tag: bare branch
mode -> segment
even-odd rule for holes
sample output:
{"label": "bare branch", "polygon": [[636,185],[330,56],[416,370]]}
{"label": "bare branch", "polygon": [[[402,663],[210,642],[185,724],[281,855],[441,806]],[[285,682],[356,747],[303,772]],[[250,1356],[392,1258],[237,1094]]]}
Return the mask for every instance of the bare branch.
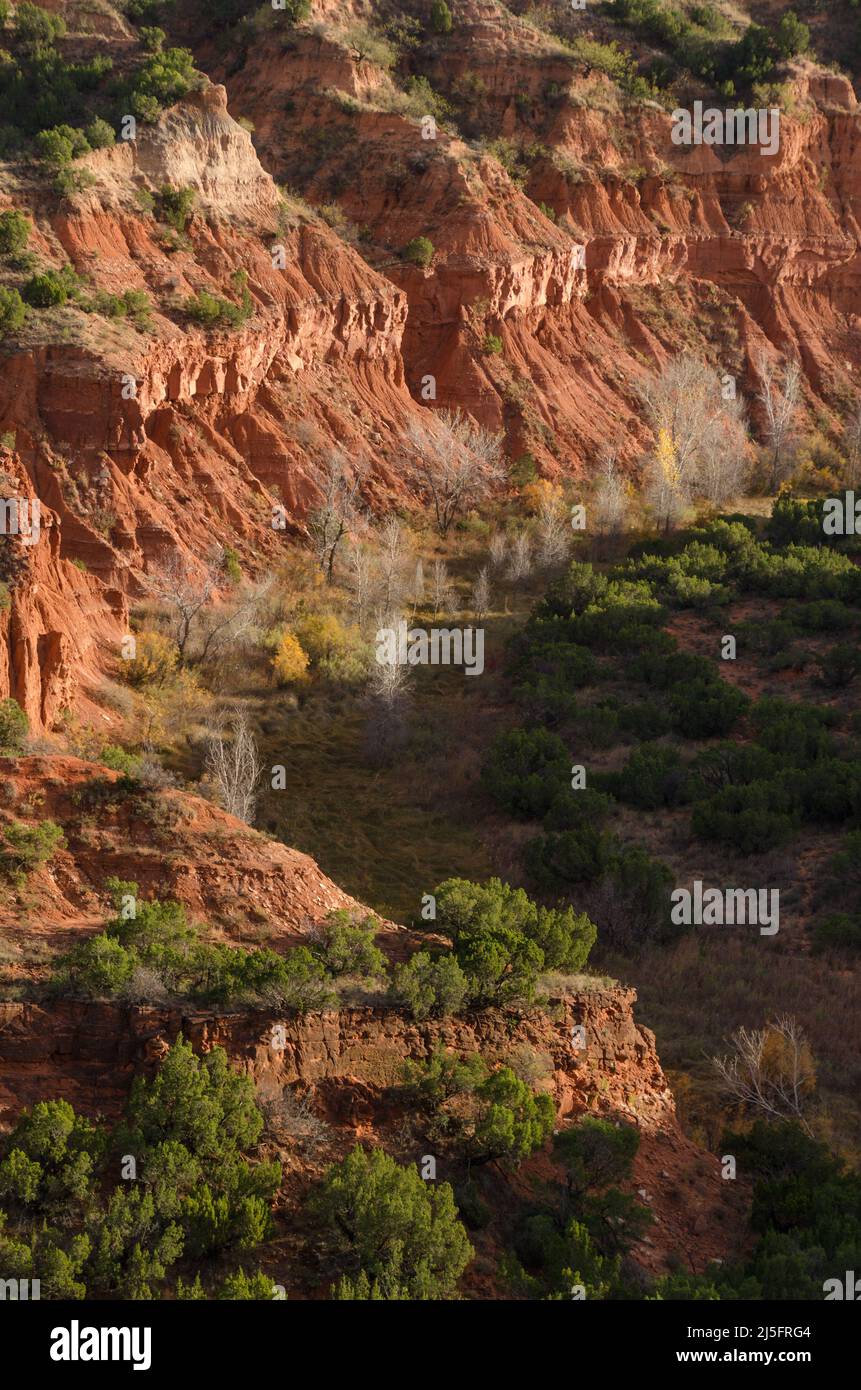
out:
{"label": "bare branch", "polygon": [[801,1028],[792,1017],[784,1015],[760,1030],[739,1029],[732,1035],[733,1053],[725,1057],[712,1059],[721,1089],[734,1099],[772,1119],[797,1121],[810,1135],[811,1129],[804,1114],[815,1087],[815,1071],[810,1050]]}
{"label": "bare branch", "polygon": [[692,499],[698,497],[720,505],[739,492],[747,474],[747,439],[743,405],[739,399],[725,400],[717,372],[695,356],[684,353],[672,359],[642,387],[642,395],[656,442],[654,452],[647,464],[647,488],[651,506],[667,527],[681,516]]}
{"label": "bare branch", "polygon": [[411,421],[405,434],[408,451],[407,466],[432,503],[438,532],[445,536],[458,515],[473,506],[504,478],[501,449],[503,434],[492,435],[471,419],[457,412],[442,410],[434,413],[426,412]]}
{"label": "bare branch", "polygon": [[261,773],[257,747],[246,713],[242,711],[227,720],[222,720],[207,740],[206,770],[217,791],[221,804],[227,812],[248,824],[253,824],[256,805],[256,791]]}
{"label": "bare branch", "polygon": [[766,433],[771,455],[771,487],[775,490],[791,471],[792,461],[792,448],[801,397],[802,381],[801,367],[797,360],[791,359],[786,365],[781,386],[775,364],[762,353],[755,363],[762,385],[758,398],[763,407],[766,421]]}
{"label": "bare branch", "polygon": [[321,493],[321,501],[308,515],[308,529],[317,560],[329,583],[333,581],[335,561],[339,547],[360,514],[360,489],[367,470],[367,463],[362,459],[350,470],[346,456],[337,448],[328,453],[319,471],[317,480]]}

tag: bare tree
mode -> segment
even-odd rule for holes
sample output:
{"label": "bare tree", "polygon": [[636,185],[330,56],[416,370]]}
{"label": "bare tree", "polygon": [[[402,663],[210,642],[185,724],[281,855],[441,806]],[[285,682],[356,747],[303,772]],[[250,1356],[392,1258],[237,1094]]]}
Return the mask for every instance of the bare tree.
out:
{"label": "bare tree", "polygon": [[410,422],[405,434],[409,456],[406,464],[432,501],[438,533],[445,536],[459,513],[474,505],[504,478],[501,450],[502,434],[491,434],[471,419],[457,412],[443,410],[435,412],[426,411]]}
{"label": "bare tree", "polygon": [[651,503],[667,530],[696,496],[720,504],[737,492],[745,475],[747,443],[743,404],[739,398],[725,400],[719,375],[712,367],[692,354],[682,353],[669,360],[640,390],[656,443],[648,465],[648,492]]}
{"label": "bare tree", "polygon": [[396,517],[389,517],[383,524],[379,533],[380,546],[378,563],[379,579],[377,602],[384,612],[389,612],[402,609],[407,599],[413,577],[413,552],[409,533]]}
{"label": "bare tree", "polygon": [[743,1103],[771,1119],[798,1121],[809,1135],[812,1131],[804,1115],[815,1086],[815,1072],[810,1050],[801,1028],[792,1017],[784,1015],[760,1030],[739,1029],[732,1035],[733,1053],[723,1058],[712,1058],[721,1089],[735,1100]]}
{"label": "bare tree", "polygon": [[861,401],[859,401],[846,423],[843,432],[843,445],[846,457],[845,482],[849,487],[856,488],[861,482]]}
{"label": "bare tree", "polygon": [[301,1153],[312,1153],[331,1138],[331,1127],[317,1114],[313,1104],[314,1090],[304,1092],[284,1086],[279,1093],[262,1103],[267,1128],[279,1143],[290,1145]]}
{"label": "bare tree", "polygon": [[665,435],[661,432],[656,450],[647,460],[645,466],[644,491],[645,499],[657,522],[667,531],[681,520],[690,502],[690,495],[672,461],[672,454],[667,445]]}
{"label": "bare tree", "polygon": [[781,385],[775,363],[760,353],[756,365],[762,384],[758,397],[763,407],[766,424],[766,436],[770,453],[770,487],[775,491],[791,470],[792,462],[792,447],[801,399],[802,383],[801,367],[796,359],[788,360]]}
{"label": "bare tree", "polygon": [[[409,678],[409,667],[396,661],[377,661],[373,662],[370,671],[368,684],[371,695],[385,706],[393,706],[402,700],[408,692]],[[393,616],[385,626],[394,626],[398,619]]]}
{"label": "bare tree", "polygon": [[641,389],[649,423],[656,437],[663,431],[671,446],[676,467],[682,479],[689,481],[694,469],[694,461],[703,446],[703,442],[720,419],[724,406],[717,374],[700,359],[689,353],[681,353],[666,362],[660,371],[645,382]]}
{"label": "bare tree", "polygon": [[[381,659],[378,652],[376,661],[372,663],[368,681],[369,711],[365,733],[366,750],[369,756],[375,762],[391,761],[405,742],[407,729],[405,711],[409,693],[409,668],[395,659]],[[398,613],[378,611],[376,619],[377,631],[396,629],[399,618]]]}
{"label": "bare tree", "polygon": [[239,597],[219,607],[212,605],[202,612],[199,636],[200,649],[196,659],[199,665],[211,661],[223,651],[227,642],[234,644],[240,641],[252,627],[261,606],[273,583],[273,579],[270,575],[262,583],[247,590]]}
{"label": "bare tree", "polygon": [[152,596],[168,610],[172,638],[176,642],[181,666],[193,660],[200,665],[213,657],[228,639],[235,641],[248,629],[272,582],[270,577],[261,585],[246,588],[240,596],[231,596],[222,603],[216,603],[217,595],[227,582],[224,566],[224,548],[217,547],[203,566],[194,566],[176,554],[161,569],[147,576],[147,587]]}
{"label": "bare tree", "polygon": [[362,462],[350,470],[346,457],[340,449],[333,449],[328,454],[319,472],[318,482],[322,495],[320,503],[309,512],[308,527],[317,560],[329,583],[333,581],[334,566],[338,549],[359,513],[360,503],[360,488],[367,466]]}
{"label": "bare tree", "polygon": [[513,539],[509,553],[509,562],[506,574],[509,579],[517,581],[530,575],[532,568],[532,549],[529,535],[525,532],[519,532]]}
{"label": "bare tree", "polygon": [[431,581],[431,598],[433,609],[433,615],[434,621],[440,613],[451,613],[456,611],[457,605],[455,593],[450,580],[446,563],[437,558],[433,563]]}
{"label": "bare tree", "polygon": [[489,553],[490,565],[492,569],[501,569],[505,562],[508,549],[508,540],[504,531],[498,530],[491,535],[489,547]]}
{"label": "bare tree", "polygon": [[571,534],[569,519],[563,499],[558,492],[544,494],[539,504],[536,525],[537,553],[540,564],[547,566],[558,564],[566,557],[570,548]]}
{"label": "bare tree", "polygon": [[416,562],[409,594],[409,599],[413,616],[424,598],[426,587],[423,562],[420,557]]}
{"label": "bare tree", "polygon": [[486,617],[490,604],[490,587],[488,567],[484,566],[480,570],[473,586],[472,593],[472,610],[476,621],[480,623]]}
{"label": "bare tree", "polygon": [[226,811],[248,824],[253,824],[256,805],[256,791],[261,773],[257,747],[245,710],[233,715],[229,720],[220,722],[207,740],[206,770],[218,793],[220,801]]}
{"label": "bare tree", "polygon": [[600,534],[614,536],[622,529],[627,508],[625,483],[618,465],[618,453],[613,450],[605,454],[601,462],[593,500],[593,510],[596,528]]}
{"label": "bare tree", "polygon": [[352,600],[359,626],[364,627],[368,614],[372,596],[374,561],[371,549],[365,540],[353,537],[348,552],[348,585],[352,595]]}
{"label": "bare tree", "polygon": [[160,569],[147,576],[147,588],[154,598],[168,609],[171,626],[171,635],[177,646],[180,664],[184,664],[189,643],[197,620],[217,589],[219,581],[218,567],[213,562],[203,567],[194,567],[176,553]]}
{"label": "bare tree", "polygon": [[700,459],[696,477],[696,492],[698,496],[718,507],[742,495],[749,478],[750,466],[746,434],[746,426],[742,403],[738,401],[727,404],[724,439],[716,438],[712,447],[704,451]]}

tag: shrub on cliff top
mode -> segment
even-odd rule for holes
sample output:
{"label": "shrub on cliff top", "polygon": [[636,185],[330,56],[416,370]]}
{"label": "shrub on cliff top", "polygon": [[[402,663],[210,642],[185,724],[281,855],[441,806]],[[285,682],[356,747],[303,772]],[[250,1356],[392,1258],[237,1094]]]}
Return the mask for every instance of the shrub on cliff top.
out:
{"label": "shrub on cliff top", "polygon": [[17,39],[24,43],[35,45],[40,44],[50,44],[55,38],[63,36],[66,32],[66,24],[61,16],[52,14],[40,6],[25,1],[17,5],[14,20],[14,32]]}
{"label": "shrub on cliff top", "polygon": [[532,902],[525,892],[493,879],[482,885],[462,879],[449,879],[435,890],[438,929],[453,937],[458,962],[467,978],[470,995],[482,1005],[531,999],[538,974],[544,969],[579,970],[584,966],[596,937],[596,927],[586,916],[568,908],[548,909]]}
{"label": "shrub on cliff top", "polygon": [[56,170],[90,151],[91,147],[83,129],[63,123],[52,128],[41,131],[37,137],[36,144],[40,160],[49,167]]}
{"label": "shrub on cliff top", "polygon": [[301,1012],[326,1007],[333,999],[324,967],[307,947],[298,947],[281,957],[267,948],[250,951],[206,942],[197,928],[188,922],[183,905],[177,902],[135,901],[135,916],[126,918],[119,911],[124,895],[137,899],[137,885],[112,879],[108,884],[119,914],[107,924],[106,932],[81,943],[60,960],[54,987],[97,997],[160,997],[166,994],[220,1006],[273,1007]]}
{"label": "shrub on cliff top", "polygon": [[22,213],[14,208],[0,214],[0,255],[18,255],[26,247],[32,227],[30,220]]}
{"label": "shrub on cliff top", "polygon": [[387,972],[386,959],[382,952],[373,942],[379,926],[378,921],[370,915],[358,923],[349,911],[343,909],[330,911],[321,930],[321,941],[314,951],[328,973],[335,978],[345,975],[373,978],[384,976]]}
{"label": "shrub on cliff top", "polygon": [[420,1020],[432,1015],[445,1017],[458,1012],[467,997],[469,983],[454,955],[442,955],[435,958],[425,951],[419,951],[409,961],[396,967],[390,993],[393,1002],[410,1013],[414,1019]]}
{"label": "shrub on cliff top", "polygon": [[451,11],[445,0],[433,0],[430,11],[430,17],[429,21],[431,30],[436,34],[441,35],[449,34],[453,26],[453,20]]}
{"label": "shrub on cliff top", "polygon": [[0,859],[5,870],[13,876],[19,876],[31,872],[50,859],[65,842],[62,828],[51,820],[46,820],[35,826],[31,826],[15,821],[5,829],[5,842]]}
{"label": "shrub on cliff top", "polygon": [[17,290],[0,288],[0,336],[16,332],[20,329],[24,322],[26,315],[26,308]]}
{"label": "shrub on cliff top", "polygon": [[424,236],[417,236],[404,246],[402,253],[402,258],[422,268],[429,266],[434,256],[434,247],[430,239]]}
{"label": "shrub on cliff top", "polygon": [[113,127],[105,120],[100,117],[95,117],[87,126],[85,130],[86,138],[92,150],[110,147],[116,143],[116,137]]}

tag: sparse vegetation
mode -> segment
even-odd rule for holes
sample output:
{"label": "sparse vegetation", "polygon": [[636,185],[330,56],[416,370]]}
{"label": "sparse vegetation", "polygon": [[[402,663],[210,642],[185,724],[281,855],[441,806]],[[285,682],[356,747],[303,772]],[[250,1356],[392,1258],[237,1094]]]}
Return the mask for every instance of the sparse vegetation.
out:
{"label": "sparse vegetation", "polygon": [[237,329],[243,326],[254,313],[253,301],[247,288],[243,288],[241,302],[238,304],[203,289],[184,302],[183,311],[191,321],[206,329],[221,328],[219,327]]}
{"label": "sparse vegetation", "polygon": [[33,826],[15,820],[5,828],[3,841],[0,845],[0,863],[6,875],[19,883],[28,875],[49,861],[65,842],[62,828],[50,819]]}
{"label": "sparse vegetation", "polygon": [[403,258],[413,264],[421,268],[426,268],[431,264],[434,254],[434,247],[430,239],[424,236],[417,236],[404,246],[402,253]]}
{"label": "sparse vegetation", "polygon": [[9,697],[0,701],[0,753],[6,755],[20,753],[29,730],[29,721],[25,712],[14,698]]}
{"label": "sparse vegetation", "polygon": [[[443,0],[346,16],[244,0],[124,0],[123,14],[0,2],[0,154],[8,173],[0,230],[0,334],[5,352],[0,613],[7,650],[0,714],[0,982],[12,1042],[55,1012],[62,1032],[25,1076],[26,1093],[62,1059],[64,1095],[92,1091],[69,1048],[118,1021],[138,1042],[123,1119],[109,1126],[48,1097],[21,1114],[15,1074],[0,1152],[0,1280],[37,1277],[48,1299],[270,1301],[285,1280],[291,1300],[816,1301],[840,1271],[860,1268],[857,968],[861,939],[861,545],[851,526],[824,525],[861,487],[861,409],[852,377],[843,165],[828,144],[848,128],[842,77],[817,63],[846,26],[820,6],[744,8],[666,0],[459,9]],[[713,177],[671,147],[671,111],[702,102],[779,108],[793,141],[793,196],[774,212],[788,162],[703,152]],[[766,288],[775,234],[805,246],[804,216],[834,245],[778,313]],[[650,1028],[688,1140],[740,1167],[735,1185],[677,1135],[657,1154],[671,1111]],[[205,82],[180,32],[249,114],[226,117],[218,91],[161,115]],[[288,68],[274,123],[259,95],[277,65]],[[747,284],[714,272],[715,226]],[[21,502],[43,499],[42,540],[18,522]],[[290,186],[273,191],[244,132]],[[756,930],[765,894],[775,934]],[[107,1075],[105,1113],[123,1104]],[[727,1257],[701,1273],[704,1247]]]}

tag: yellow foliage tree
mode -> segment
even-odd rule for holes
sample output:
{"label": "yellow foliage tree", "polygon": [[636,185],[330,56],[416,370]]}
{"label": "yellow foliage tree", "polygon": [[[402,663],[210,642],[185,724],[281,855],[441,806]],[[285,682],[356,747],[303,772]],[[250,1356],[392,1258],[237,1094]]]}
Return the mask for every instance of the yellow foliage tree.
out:
{"label": "yellow foliage tree", "polygon": [[655,452],[656,463],[667,486],[672,489],[677,488],[680,480],[680,472],[673,440],[668,430],[663,428],[658,431],[657,445]]}
{"label": "yellow foliage tree", "polygon": [[296,633],[303,649],[315,663],[331,656],[346,643],[347,637],[343,625],[336,615],[329,613],[317,613],[304,616],[296,625]]}
{"label": "yellow foliage tree", "polygon": [[307,680],[309,659],[296,635],[288,632],[280,640],[273,662],[273,667],[277,683],[281,686],[300,683]]}
{"label": "yellow foliage tree", "polygon": [[521,490],[521,495],[528,511],[532,514],[538,514],[544,505],[556,501],[561,501],[563,494],[562,488],[548,479],[539,478],[523,486]]}
{"label": "yellow foliage tree", "polygon": [[127,681],[134,686],[162,685],[174,675],[177,666],[178,654],[176,645],[167,637],[155,630],[144,630],[135,637],[135,657],[126,663],[124,669]]}

